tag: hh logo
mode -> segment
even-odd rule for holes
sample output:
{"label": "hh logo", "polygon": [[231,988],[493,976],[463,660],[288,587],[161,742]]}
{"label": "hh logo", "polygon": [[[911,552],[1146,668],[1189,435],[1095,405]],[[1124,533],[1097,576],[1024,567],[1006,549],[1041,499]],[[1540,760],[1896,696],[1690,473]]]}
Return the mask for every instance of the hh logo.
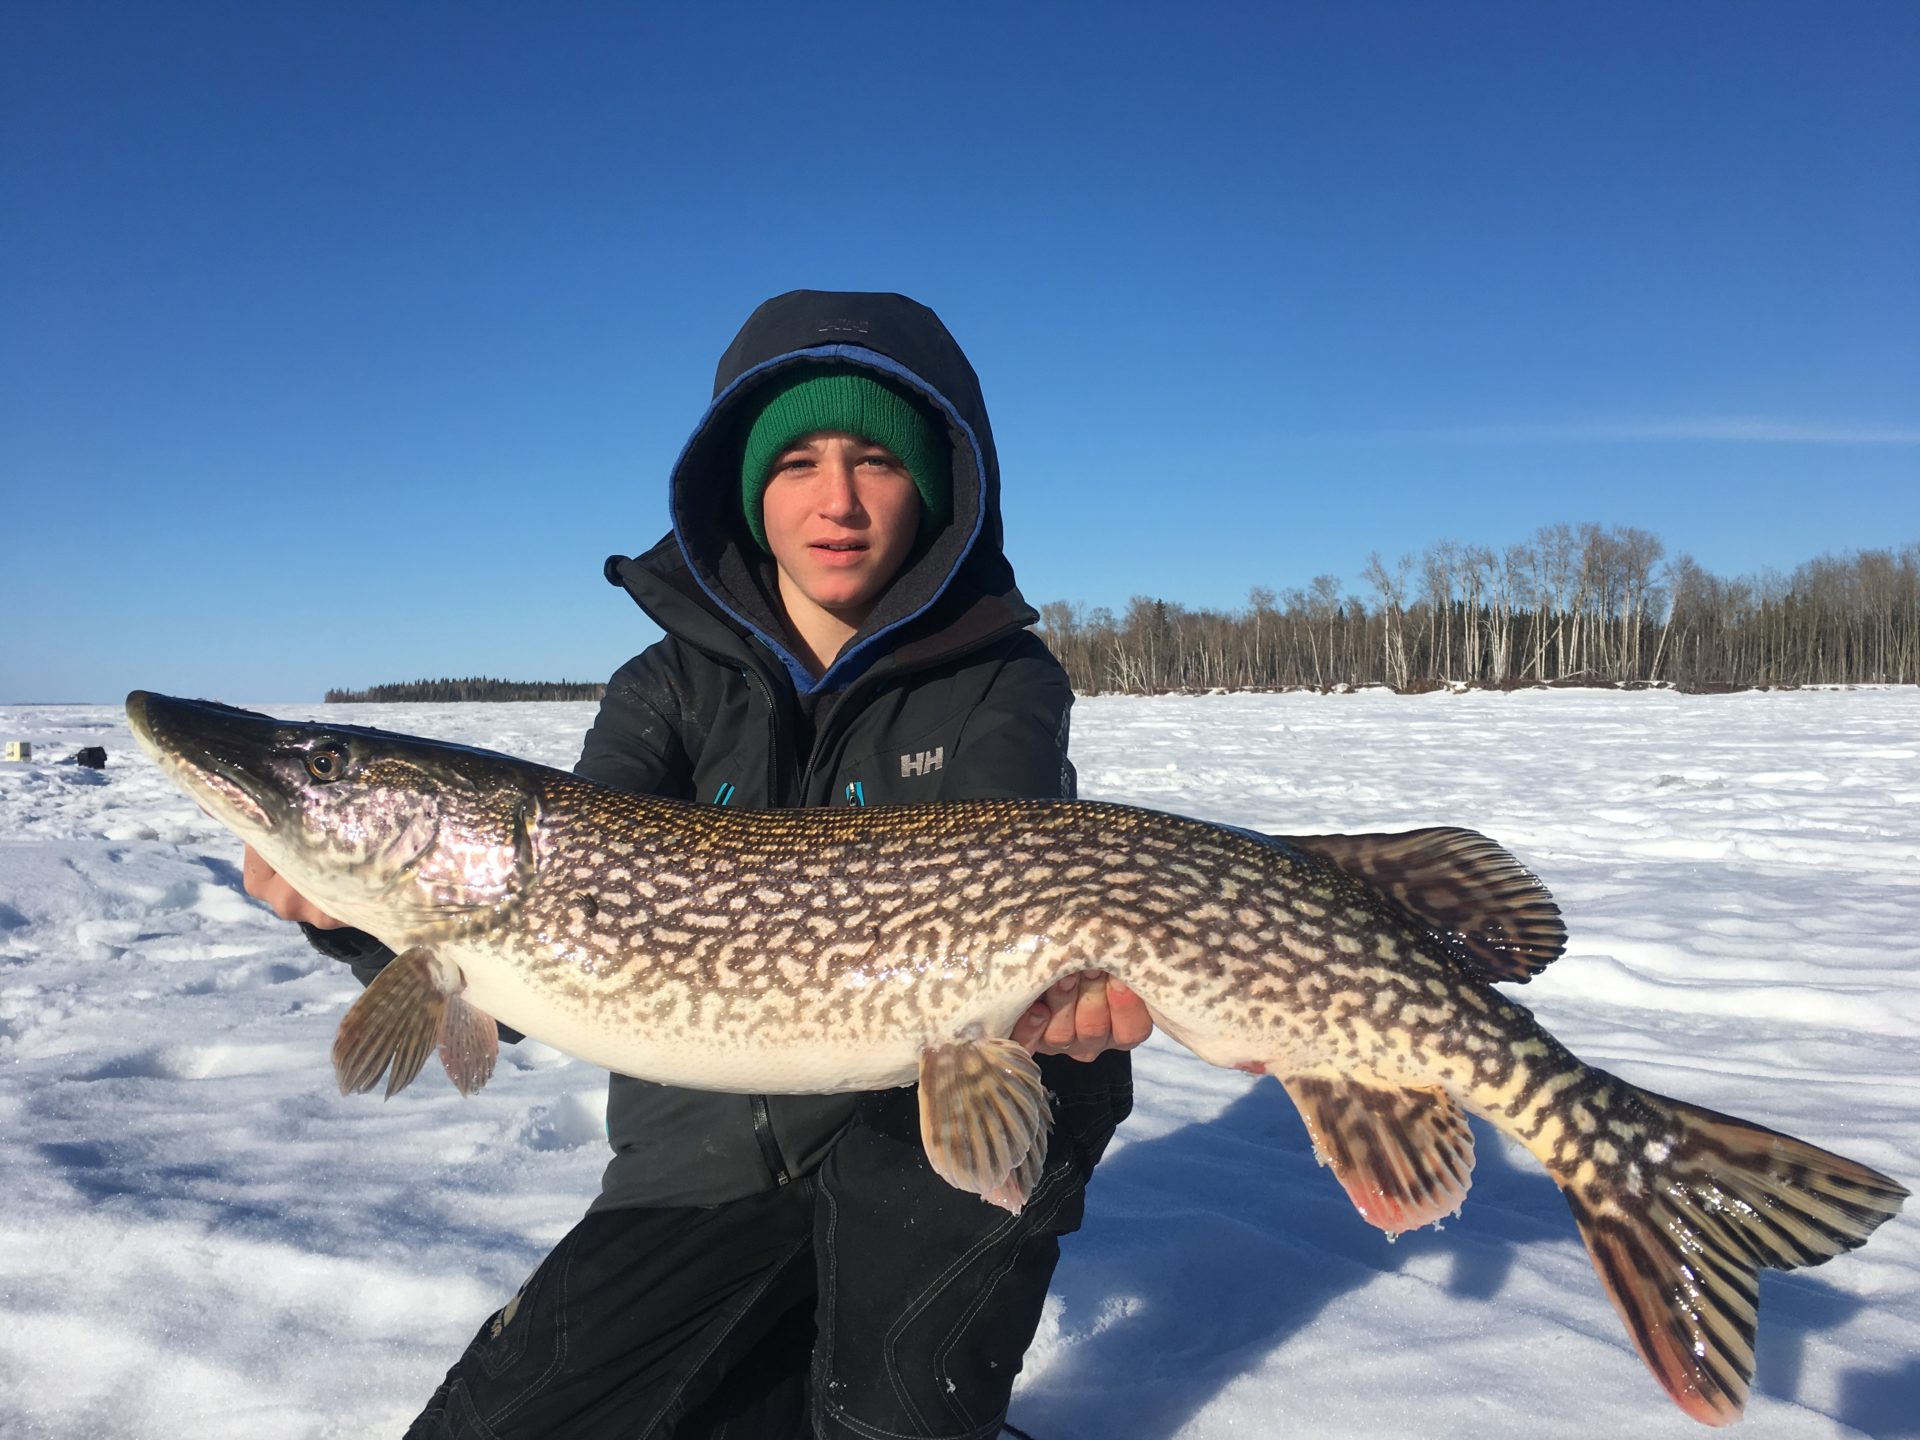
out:
{"label": "hh logo", "polygon": [[900,757],[900,773],[902,778],[921,776],[942,769],[944,757],[944,746],[928,751],[922,751],[912,755],[904,754]]}

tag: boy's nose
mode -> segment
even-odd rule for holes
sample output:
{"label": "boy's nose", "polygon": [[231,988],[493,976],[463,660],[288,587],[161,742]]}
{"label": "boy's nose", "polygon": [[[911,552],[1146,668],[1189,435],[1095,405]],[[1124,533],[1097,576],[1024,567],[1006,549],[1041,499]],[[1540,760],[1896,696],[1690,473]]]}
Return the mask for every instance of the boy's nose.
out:
{"label": "boy's nose", "polygon": [[833,516],[849,515],[859,508],[856,488],[854,466],[844,458],[836,456],[826,460],[821,467],[822,492],[820,502],[821,513]]}

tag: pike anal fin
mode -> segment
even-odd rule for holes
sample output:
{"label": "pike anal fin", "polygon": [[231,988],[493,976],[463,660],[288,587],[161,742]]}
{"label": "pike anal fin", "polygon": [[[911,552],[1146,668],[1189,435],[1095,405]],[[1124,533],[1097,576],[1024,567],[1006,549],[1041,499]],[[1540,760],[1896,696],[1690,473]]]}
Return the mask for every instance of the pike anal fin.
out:
{"label": "pike anal fin", "polygon": [[933,1170],[950,1183],[1015,1214],[1022,1209],[1042,1173],[1051,1121],[1048,1099],[1037,1064],[1025,1048],[1009,1039],[971,1039],[926,1047],[920,1059],[919,1104],[923,1143]]}
{"label": "pike anal fin", "polygon": [[386,1075],[386,1098],[393,1097],[416,1077],[437,1044],[443,1064],[463,1095],[479,1089],[490,1076],[497,1053],[497,1030],[491,1019],[459,997],[465,981],[455,966],[440,960],[424,947],[411,948],[389,962],[343,1016],[331,1052],[341,1094],[368,1093]]}
{"label": "pike anal fin", "polygon": [[1759,1268],[1790,1269],[1817,1264],[1862,1244],[1877,1226],[1899,1211],[1908,1191],[1876,1170],[1778,1132],[1703,1108],[1637,1090],[1636,1097],[1657,1120],[1632,1153],[1598,1165],[1590,1156],[1550,1167],[1574,1214],[1596,1271],[1645,1363],[1676,1403],[1697,1421],[1720,1426],[1740,1418],[1753,1376]]}
{"label": "pike anal fin", "polygon": [[1415,1090],[1345,1077],[1293,1076],[1281,1080],[1305,1121],[1318,1158],[1331,1168],[1363,1219],[1392,1235],[1419,1228],[1453,1214],[1467,1197],[1474,1160],[1473,1138],[1464,1113],[1451,1098],[1439,1090]]}

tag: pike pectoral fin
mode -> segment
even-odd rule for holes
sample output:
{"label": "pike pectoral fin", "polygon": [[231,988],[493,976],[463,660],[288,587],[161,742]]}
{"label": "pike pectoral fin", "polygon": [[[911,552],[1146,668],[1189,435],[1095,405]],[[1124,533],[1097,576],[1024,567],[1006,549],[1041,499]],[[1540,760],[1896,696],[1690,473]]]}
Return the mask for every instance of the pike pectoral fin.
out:
{"label": "pike pectoral fin", "polygon": [[1047,1095],[1037,1064],[1025,1048],[1009,1039],[975,1039],[926,1047],[920,1059],[919,1104],[923,1143],[931,1165],[943,1179],[1013,1213],[1020,1212],[1042,1172],[1051,1118]]}
{"label": "pike pectoral fin", "polygon": [[[386,1096],[391,1098],[415,1078],[436,1044],[441,1045],[449,1072],[464,1092],[471,1093],[461,1076],[467,1076],[475,1090],[492,1070],[492,1050],[480,1056],[473,1018],[487,1019],[457,997],[465,982],[455,966],[439,960],[426,947],[413,947],[389,962],[344,1016],[331,1051],[341,1094],[366,1093],[387,1075]],[[457,1037],[448,1033],[449,1006],[458,1006]],[[455,1058],[447,1058],[449,1045]]]}
{"label": "pike pectoral fin", "polygon": [[1473,1138],[1464,1114],[1450,1097],[1437,1090],[1416,1090],[1342,1077],[1295,1076],[1282,1081],[1307,1125],[1318,1159],[1330,1166],[1363,1219],[1392,1235],[1440,1221],[1458,1209],[1468,1193],[1473,1165]]}

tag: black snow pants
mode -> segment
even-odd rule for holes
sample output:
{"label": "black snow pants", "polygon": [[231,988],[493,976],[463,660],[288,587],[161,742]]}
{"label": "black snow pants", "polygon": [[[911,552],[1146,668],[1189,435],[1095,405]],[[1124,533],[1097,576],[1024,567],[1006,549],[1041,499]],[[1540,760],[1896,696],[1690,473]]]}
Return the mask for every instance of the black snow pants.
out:
{"label": "black snow pants", "polygon": [[919,1142],[916,1092],[906,1088],[869,1097],[815,1176],[716,1208],[594,1210],[565,1236],[510,1303],[486,1322],[408,1432],[405,1440],[722,1440],[903,1440],[990,1440],[1001,1433],[1013,1383],[1034,1335],[1063,1235],[1079,1227],[1087,1178],[1131,1102],[1130,1083],[1056,1089],[1055,1124],[1042,1181],[1018,1217],[947,1185],[929,1170]]}

